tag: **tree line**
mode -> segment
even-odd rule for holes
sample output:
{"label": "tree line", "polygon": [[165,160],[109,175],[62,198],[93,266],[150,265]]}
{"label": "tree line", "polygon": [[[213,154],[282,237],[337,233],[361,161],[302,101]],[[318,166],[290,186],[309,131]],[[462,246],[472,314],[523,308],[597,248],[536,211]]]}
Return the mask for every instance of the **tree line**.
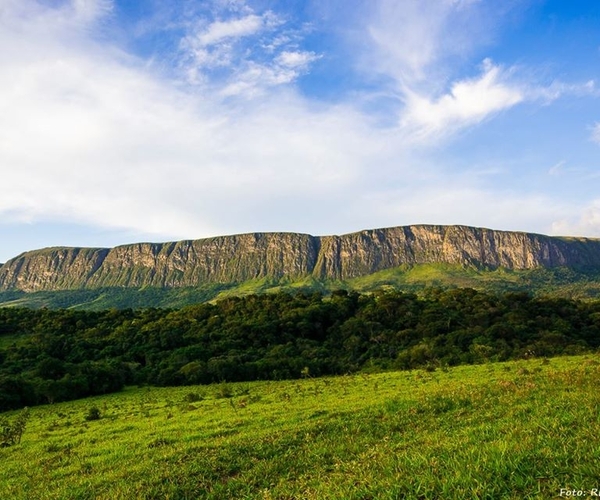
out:
{"label": "tree line", "polygon": [[118,391],[130,384],[166,386],[266,379],[283,379],[349,373],[361,370],[405,369],[500,361],[530,356],[550,356],[580,353],[598,349],[600,342],[600,301],[581,301],[558,298],[535,298],[526,293],[493,294],[467,289],[431,289],[420,295],[391,291],[363,294],[341,290],[324,297],[321,293],[282,293],[234,297],[177,309],[154,308],[95,311],[0,308],[0,411]]}

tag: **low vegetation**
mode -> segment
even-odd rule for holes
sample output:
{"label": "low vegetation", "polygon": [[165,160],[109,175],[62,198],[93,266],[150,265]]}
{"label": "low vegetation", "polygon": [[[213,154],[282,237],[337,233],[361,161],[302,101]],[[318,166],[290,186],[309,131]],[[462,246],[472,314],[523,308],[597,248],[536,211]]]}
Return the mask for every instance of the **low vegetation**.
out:
{"label": "low vegetation", "polygon": [[[512,499],[559,498],[562,490],[592,492],[598,485],[600,409],[600,357],[593,355],[547,359],[542,358],[469,366],[318,378],[307,375],[302,380],[231,383],[175,388],[128,388],[120,393],[32,408],[21,441],[0,450],[0,499],[129,499],[133,498],[214,499],[463,499],[467,498]],[[3,415],[8,422],[19,418],[20,411]]]}
{"label": "low vegetation", "polygon": [[20,443],[23,434],[29,417],[29,408],[24,408],[11,422],[4,418],[0,420],[0,447],[9,447]]}

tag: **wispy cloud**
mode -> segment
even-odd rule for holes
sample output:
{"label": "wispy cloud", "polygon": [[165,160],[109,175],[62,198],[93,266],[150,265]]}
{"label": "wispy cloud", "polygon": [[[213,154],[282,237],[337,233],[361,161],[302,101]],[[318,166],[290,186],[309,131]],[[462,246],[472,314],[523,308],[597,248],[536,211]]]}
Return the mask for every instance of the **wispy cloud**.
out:
{"label": "wispy cloud", "polygon": [[[343,213],[343,202],[336,209],[335,202],[350,197],[367,157],[378,154],[373,132],[363,126],[361,116],[345,105],[314,112],[293,90],[232,106],[219,97],[222,88],[198,92],[193,89],[179,88],[144,69],[142,64],[129,64],[110,44],[95,44],[84,29],[65,40],[53,29],[57,13],[50,9],[38,13],[34,32],[27,16],[4,18],[0,31],[1,45],[15,47],[15,53],[3,55],[0,83],[0,161],[3,185],[11,187],[0,199],[0,213],[4,220],[35,220],[51,218],[177,237],[201,236],[230,230],[289,227],[285,214],[296,213],[294,229],[305,230],[315,224],[313,211],[301,208],[308,199],[331,215]],[[273,70],[272,75],[259,74],[250,86],[290,82],[315,54],[289,50],[278,52],[275,66],[256,65],[259,71]],[[235,81],[245,78],[253,66],[248,63]],[[36,51],[26,49],[32,41],[44,50]],[[77,22],[67,17],[70,11],[61,12],[69,22]],[[290,76],[275,71],[290,71]]]}
{"label": "wispy cloud", "polygon": [[[406,187],[391,189],[371,196],[370,200],[377,211],[382,211],[381,217],[388,217],[390,222],[404,220],[419,223],[456,224],[458,220],[462,224],[495,229],[514,230],[544,224],[548,233],[554,222],[567,214],[574,214],[575,210],[566,204],[557,202],[542,194],[530,194],[526,196],[512,190],[493,190],[477,184],[463,176],[455,176],[438,172],[439,184],[424,183],[417,189]],[[514,221],[519,221],[519,227],[515,227]]]}
{"label": "wispy cloud", "polygon": [[369,60],[379,70],[392,76],[404,86],[411,86],[418,83],[422,85],[435,73],[448,70],[445,59],[451,56],[464,57],[476,47],[486,43],[494,31],[490,20],[497,9],[487,4],[484,9],[478,0],[405,0],[401,2],[393,0],[378,0],[372,17],[369,23],[369,33],[377,52]]}
{"label": "wispy cloud", "polygon": [[518,88],[503,80],[501,68],[486,60],[483,65],[483,73],[477,78],[458,81],[453,83],[449,92],[435,99],[421,95],[409,89],[406,90],[406,100],[407,104],[402,121],[403,126],[416,140],[422,140],[454,133],[468,126],[478,123],[492,115],[515,105],[524,100],[523,92]]}
{"label": "wispy cloud", "polygon": [[[353,32],[363,45],[370,32],[373,41],[360,57],[344,48],[340,62],[349,66],[324,77],[334,80],[364,62],[361,84],[334,102],[312,100],[298,83],[302,76],[336,61],[325,45],[303,43],[313,26],[278,10],[260,10],[241,0],[215,0],[193,4],[204,9],[173,20],[171,11],[160,14],[171,24],[159,34],[180,37],[167,43],[179,65],[170,73],[116,46],[105,30],[118,9],[106,0],[67,0],[63,2],[0,0],[0,46],[11,48],[0,52],[0,169],[4,190],[0,200],[0,222],[51,220],[154,234],[159,238],[194,237],[253,230],[291,230],[320,233],[417,222],[464,223],[510,229],[538,227],[593,230],[597,205],[566,204],[522,182],[513,189],[500,189],[498,179],[509,185],[516,170],[500,157],[478,162],[445,154],[444,148],[458,132],[477,133],[478,126],[527,104],[547,111],[561,96],[596,96],[595,83],[539,85],[528,71],[510,61],[493,62],[480,55],[493,32],[482,1],[420,0],[380,0],[362,3],[364,18],[352,21]],[[574,163],[589,173],[592,167],[561,152],[541,162],[539,177],[549,183],[563,181]],[[362,103],[380,101],[385,120],[377,121]],[[600,123],[586,132],[600,145]],[[144,36],[158,27],[148,24]],[[332,0],[339,9],[347,4]]]}
{"label": "wispy cloud", "polygon": [[[181,43],[183,65],[190,83],[222,87],[221,96],[243,95],[253,97],[272,87],[291,83],[310,69],[310,64],[320,57],[313,52],[298,49],[298,44],[301,39],[298,29],[287,26],[286,19],[270,10],[257,14],[249,7],[241,8],[241,2],[236,2],[233,11],[229,5],[216,10],[216,19],[208,24],[204,18],[191,25]],[[224,20],[218,16],[225,16]]]}
{"label": "wispy cloud", "polygon": [[581,207],[574,213],[569,216],[564,216],[557,219],[552,225],[552,230],[553,234],[566,235],[581,236],[600,235],[600,199],[596,199]]}
{"label": "wispy cloud", "polygon": [[582,83],[567,83],[559,80],[555,80],[547,85],[541,85],[531,84],[525,91],[527,99],[533,101],[540,101],[544,104],[548,105],[558,99],[565,97],[600,97],[600,92],[594,80],[589,80]]}
{"label": "wispy cloud", "polygon": [[216,66],[228,66],[234,63],[236,59],[242,57],[241,52],[247,53],[246,47],[240,47],[244,38],[255,36],[273,29],[282,23],[272,12],[268,11],[262,15],[251,14],[246,16],[225,21],[217,20],[205,27],[201,25],[184,37],[181,44],[183,49],[188,53],[197,69],[210,68]]}
{"label": "wispy cloud", "polygon": [[492,117],[519,104],[536,102],[547,105],[563,97],[599,96],[594,80],[571,83],[556,79],[549,83],[540,81],[534,69],[516,65],[508,66],[494,63],[490,58],[483,58],[479,76],[465,78],[464,73],[472,73],[475,68],[469,66],[472,54],[483,51],[493,40],[508,13],[525,7],[527,2],[522,4],[507,2],[502,5],[481,0],[378,0],[368,22],[371,44],[367,46],[366,71],[376,71],[389,78],[388,93],[405,104],[398,117],[402,132],[412,141],[427,143],[448,139],[467,128],[479,124]]}
{"label": "wispy cloud", "polygon": [[302,51],[291,52],[284,51],[268,64],[260,64],[253,61],[247,61],[244,70],[236,70],[235,77],[225,84],[219,92],[222,97],[242,95],[248,97],[252,97],[263,94],[266,89],[292,83],[300,77],[307,70],[309,65],[320,57],[312,52]]}
{"label": "wispy cloud", "polygon": [[249,15],[242,18],[225,21],[216,21],[209,25],[207,29],[198,33],[196,38],[199,46],[203,47],[210,46],[227,39],[238,38],[255,34],[261,31],[270,25],[274,24],[278,24],[276,18],[270,11],[262,16]]}
{"label": "wispy cloud", "polygon": [[289,68],[300,69],[306,68],[310,64],[321,57],[311,51],[283,51],[277,56],[275,60],[278,65]]}
{"label": "wispy cloud", "polygon": [[547,173],[552,176],[557,176],[562,174],[565,170],[566,161],[565,160],[561,160],[550,168]]}
{"label": "wispy cloud", "polygon": [[0,23],[7,25],[13,24],[15,26],[26,23],[29,35],[35,34],[39,36],[51,36],[64,39],[74,35],[76,36],[87,30],[111,13],[113,9],[113,0],[74,0],[62,3],[57,6],[32,0],[4,0],[0,6]]}
{"label": "wispy cloud", "polygon": [[409,142],[427,143],[447,139],[453,135],[525,100],[525,86],[513,80],[513,70],[495,64],[488,58],[484,58],[478,77],[464,78],[465,67],[457,77],[456,68],[466,65],[469,55],[489,43],[498,22],[503,14],[502,10],[476,0],[407,0],[402,2],[379,0],[374,14],[368,23],[372,42],[367,61],[370,67],[391,78],[390,92],[405,104],[398,117],[401,130]]}

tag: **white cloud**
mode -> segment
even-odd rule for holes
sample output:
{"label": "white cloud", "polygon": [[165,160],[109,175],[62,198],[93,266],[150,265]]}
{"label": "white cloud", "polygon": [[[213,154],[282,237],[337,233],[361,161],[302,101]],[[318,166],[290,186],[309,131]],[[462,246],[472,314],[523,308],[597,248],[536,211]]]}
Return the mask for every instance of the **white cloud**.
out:
{"label": "white cloud", "polygon": [[394,73],[400,80],[419,79],[424,76],[424,68],[436,58],[439,42],[437,35],[441,30],[448,8],[444,2],[433,3],[415,0],[404,2],[383,1],[379,3],[380,9],[378,15],[369,32],[374,41],[383,53],[380,63],[384,71]]}
{"label": "white cloud", "polygon": [[221,88],[219,94],[225,97],[242,95],[251,99],[261,95],[270,88],[291,83],[310,70],[310,65],[321,56],[309,51],[298,50],[297,46],[301,38],[301,31],[286,26],[286,21],[271,11],[267,11],[259,15],[255,13],[247,6],[244,10],[244,16],[240,17],[227,6],[219,15],[228,16],[225,20],[219,19],[208,24],[201,22],[191,29],[181,42],[183,62],[188,82],[206,87]]}
{"label": "white cloud", "polygon": [[248,63],[244,72],[238,72],[233,80],[222,88],[218,93],[224,97],[243,95],[250,98],[263,95],[266,89],[280,85],[288,84],[294,81],[298,77],[298,72],[292,69],[283,67],[263,65],[252,63]]}
{"label": "white cloud", "polygon": [[406,100],[407,104],[402,121],[402,125],[414,139],[420,140],[447,135],[463,128],[480,122],[493,114],[509,108],[524,100],[524,96],[520,89],[507,83],[503,82],[501,70],[487,59],[484,63],[484,70],[482,75],[476,78],[454,82],[448,93],[436,99],[421,95],[413,91],[407,90]]}
{"label": "white cloud", "polygon": [[[295,92],[283,90],[266,98],[231,105],[221,100],[217,89],[198,92],[183,90],[142,70],[142,64],[126,65],[114,47],[93,44],[84,30],[66,40],[50,29],[45,30],[42,12],[33,33],[27,18],[1,25],[0,44],[13,47],[15,52],[3,53],[0,80],[0,168],[3,185],[9,187],[0,199],[0,213],[4,221],[55,219],[155,234],[165,237],[197,237],[240,230],[309,228],[317,206],[324,211],[323,219],[344,212],[344,202],[335,207],[335,201],[350,199],[367,157],[376,158],[378,148],[361,117],[347,107],[329,107],[320,111],[311,110]],[[272,80],[271,85],[292,81],[299,70],[301,53],[292,67],[275,67],[270,75],[259,74],[255,80]],[[46,23],[52,25],[56,13],[48,9]],[[287,217],[294,212],[294,228]],[[257,72],[266,71],[265,66],[258,66]],[[44,50],[27,50],[35,46]]]}
{"label": "white cloud", "polygon": [[205,67],[226,66],[239,62],[240,55],[249,52],[245,46],[240,46],[246,38],[258,36],[266,32],[270,32],[283,23],[273,12],[268,11],[262,15],[250,14],[243,17],[215,21],[206,26],[202,23],[182,39],[181,46],[192,59],[195,66],[200,69]]}
{"label": "white cloud", "polygon": [[113,0],[73,0],[64,2],[58,7],[49,6],[35,0],[4,0],[0,6],[0,23],[7,25],[11,24],[15,26],[19,24],[26,24],[29,33],[36,33],[41,36],[52,36],[64,38],[76,34],[80,34],[103,18],[113,10]]}
{"label": "white cloud", "polygon": [[579,207],[567,214],[557,218],[552,225],[552,234],[572,236],[600,237],[600,199],[596,199],[582,207]]}
{"label": "white cloud", "polygon": [[600,93],[594,80],[590,80],[584,83],[567,83],[557,80],[545,86],[541,85],[531,85],[525,89],[527,99],[532,101],[537,100],[541,101],[547,105],[558,99],[566,96],[577,97],[587,97],[585,96],[599,97]]}
{"label": "white cloud", "polygon": [[292,52],[284,51],[269,64],[259,64],[249,60],[243,69],[236,72],[234,77],[218,92],[223,97],[243,95],[252,98],[264,94],[266,90],[282,85],[293,83],[301,75],[308,70],[309,65],[320,57],[311,52]]}
{"label": "white cloud", "polygon": [[[473,78],[437,73],[445,54],[460,52],[461,38],[449,24],[449,19],[466,19],[475,2],[406,2],[406,13],[393,6],[399,2],[381,1],[387,10],[410,26],[413,13],[418,18],[414,33],[402,33],[391,21],[378,31],[377,68],[394,78],[393,97],[404,105],[383,128],[355,107],[355,100],[337,106],[308,100],[292,85],[324,55],[303,49],[300,32],[275,14],[255,12],[242,1],[223,0],[229,15],[216,8],[212,22],[190,24],[181,49],[187,57],[183,63],[194,85],[170,81],[105,41],[96,44],[97,29],[110,14],[111,2],[66,2],[56,9],[30,1],[0,1],[0,46],[12,48],[0,53],[0,174],[4,188],[0,201],[0,221],[61,221],[154,234],[156,239],[189,238],[234,232],[265,230],[292,230],[322,234],[379,226],[418,223],[458,223],[527,230],[544,227],[594,229],[594,207],[580,222],[577,210],[524,188],[519,192],[500,191],[490,178],[501,174],[480,175],[486,167],[469,164],[470,174],[456,177],[465,160],[432,161],[430,145],[526,101],[551,101],[535,93],[535,86],[516,81],[515,71],[487,61]],[[556,83],[547,96],[573,91]],[[425,37],[421,54],[411,54],[421,34]],[[595,125],[591,137],[600,143],[600,124]],[[443,34],[450,32],[453,48],[445,47]],[[569,170],[559,163],[550,173],[563,173]],[[510,170],[500,159],[489,162]],[[373,91],[385,95],[390,87]]]}
{"label": "white cloud", "polygon": [[487,4],[483,6],[480,1],[464,0],[404,0],[400,3],[396,0],[377,0],[375,11],[369,22],[369,33],[374,44],[371,56],[367,59],[368,69],[375,69],[391,76],[404,86],[427,85],[432,74],[443,74],[445,57],[462,57],[470,53],[475,47],[484,45],[494,35],[494,22],[500,15],[498,6]]}
{"label": "white cloud", "polygon": [[527,2],[494,2],[473,0],[377,0],[367,22],[371,43],[364,44],[363,69],[367,72],[377,72],[388,79],[388,91],[391,97],[404,102],[405,106],[398,117],[402,132],[412,141],[423,141],[429,144],[445,139],[466,128],[478,124],[502,111],[524,102],[541,102],[546,105],[564,96],[599,96],[594,80],[583,83],[566,83],[557,79],[548,84],[540,84],[535,69],[513,66],[506,70],[485,57],[481,74],[473,78],[464,78],[464,74],[472,54],[483,51],[493,40],[504,21],[527,8]]}
{"label": "white cloud", "polygon": [[313,52],[307,51],[282,51],[277,57],[275,61],[281,66],[291,68],[304,68],[311,63],[318,59],[321,57]]}
{"label": "white cloud", "polygon": [[406,103],[399,116],[402,133],[407,134],[411,141],[431,142],[445,139],[466,128],[478,124],[502,111],[524,102],[541,102],[546,105],[564,96],[598,96],[598,91],[593,80],[582,83],[566,83],[557,79],[548,84],[540,84],[535,69],[515,66],[505,69],[485,58],[481,74],[471,79],[463,76],[471,55],[485,49],[493,40],[509,13],[513,16],[527,7],[527,2],[520,3],[510,2],[501,3],[470,0],[377,0],[370,16],[367,16],[371,44],[364,44],[363,69],[367,72],[375,71],[388,78],[388,91],[391,96]]}
{"label": "white cloud", "polygon": [[225,21],[217,21],[209,25],[207,29],[197,34],[196,39],[200,46],[208,46],[229,38],[237,38],[255,34],[263,29],[265,23],[263,17],[252,14],[242,18]]}
{"label": "white cloud", "polygon": [[410,186],[387,190],[377,194],[371,193],[369,200],[378,219],[387,221],[388,225],[409,224],[459,224],[503,230],[517,230],[549,233],[551,231],[553,222],[569,208],[544,195],[536,194],[527,194],[483,186],[464,176],[457,177],[449,173],[437,172],[437,183],[413,181]]}
{"label": "white cloud", "polygon": [[366,47],[365,71],[376,71],[388,79],[389,96],[405,103],[399,114],[400,133],[404,134],[409,142],[424,142],[429,144],[449,137],[529,98],[530,86],[515,82],[515,69],[506,70],[485,58],[479,76],[464,78],[464,68],[469,56],[489,44],[509,7],[476,0],[377,0],[373,15],[367,16],[372,43]]}
{"label": "white cloud", "polygon": [[229,66],[235,64],[240,49],[239,45],[244,38],[262,33],[269,25],[268,19],[273,16],[269,13],[262,16],[251,14],[240,18],[236,18],[225,21],[216,21],[206,26],[200,25],[182,39],[181,46],[190,60],[189,67],[197,72],[201,72],[206,68],[221,66]]}

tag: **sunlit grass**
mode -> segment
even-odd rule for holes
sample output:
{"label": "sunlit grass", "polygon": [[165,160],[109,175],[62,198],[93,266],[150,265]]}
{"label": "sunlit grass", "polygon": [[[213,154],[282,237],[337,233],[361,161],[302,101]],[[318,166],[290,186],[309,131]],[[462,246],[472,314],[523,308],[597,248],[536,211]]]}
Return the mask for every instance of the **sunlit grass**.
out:
{"label": "sunlit grass", "polygon": [[[124,498],[277,498],[281,499],[446,498],[555,498],[562,488],[598,488],[600,449],[598,437],[600,429],[600,357],[588,356],[457,367],[450,370],[399,372],[277,382],[260,382],[172,388],[131,388],[121,393],[31,409],[31,417],[20,444],[0,450],[0,498]],[[100,420],[87,420],[91,407],[100,410]],[[3,415],[10,418],[19,412]]]}

